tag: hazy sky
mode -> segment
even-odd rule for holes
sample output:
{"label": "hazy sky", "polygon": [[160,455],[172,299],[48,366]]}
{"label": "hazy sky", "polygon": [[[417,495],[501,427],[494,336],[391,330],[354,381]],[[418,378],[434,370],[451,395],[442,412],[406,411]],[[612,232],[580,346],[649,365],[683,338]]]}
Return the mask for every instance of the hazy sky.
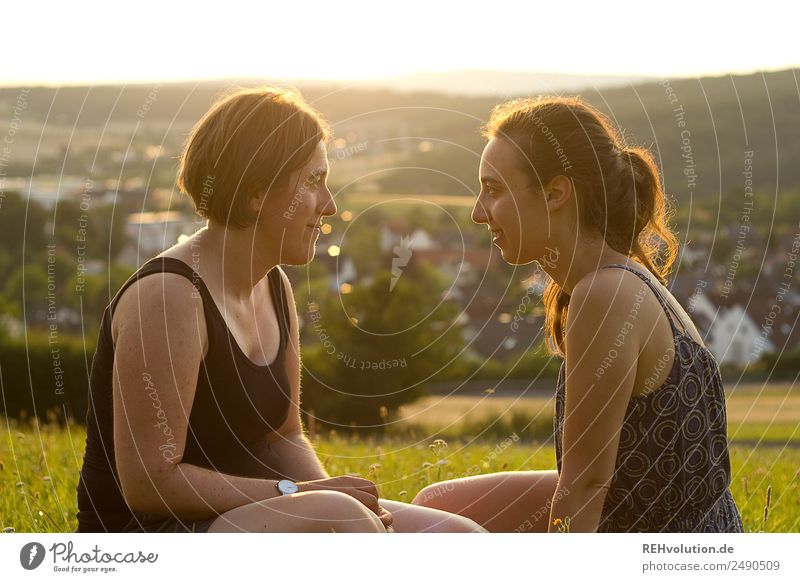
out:
{"label": "hazy sky", "polygon": [[469,69],[525,70],[550,72],[688,76],[786,68],[800,64],[800,45],[795,34],[800,11],[793,3],[672,1],[668,2],[580,2],[576,0],[449,2],[407,0],[359,2],[332,1],[252,2],[229,0],[214,2],[63,2],[18,2],[6,6],[3,15],[1,85],[160,81],[234,77],[357,79],[398,76],[409,72]]}

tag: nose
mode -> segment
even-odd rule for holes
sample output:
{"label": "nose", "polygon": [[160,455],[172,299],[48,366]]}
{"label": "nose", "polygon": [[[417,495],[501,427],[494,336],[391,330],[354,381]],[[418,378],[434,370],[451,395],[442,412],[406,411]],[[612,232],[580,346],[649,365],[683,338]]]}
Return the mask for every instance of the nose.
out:
{"label": "nose", "polygon": [[338,210],[334,200],[332,194],[329,189],[325,186],[325,194],[323,200],[323,207],[320,213],[323,216],[332,216],[336,214]]}
{"label": "nose", "polygon": [[474,223],[479,224],[488,224],[488,214],[487,212],[481,196],[479,196],[476,201],[471,214],[471,218]]}

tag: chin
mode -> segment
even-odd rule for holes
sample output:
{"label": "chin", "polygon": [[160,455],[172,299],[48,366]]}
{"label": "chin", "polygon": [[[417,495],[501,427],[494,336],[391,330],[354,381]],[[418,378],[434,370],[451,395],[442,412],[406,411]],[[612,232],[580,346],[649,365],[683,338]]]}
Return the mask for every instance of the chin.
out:
{"label": "chin", "polygon": [[516,257],[509,258],[503,257],[506,263],[510,265],[516,266],[520,266],[529,264],[533,262],[533,260],[523,259]]}
{"label": "chin", "polygon": [[300,250],[293,252],[283,254],[281,258],[281,264],[291,266],[302,266],[308,264],[314,257],[314,251],[313,248],[310,252],[304,253]]}
{"label": "chin", "polygon": [[288,245],[284,247],[281,258],[282,264],[294,266],[302,266],[308,264],[314,259],[316,252],[316,239],[305,236],[298,236],[294,245]]}
{"label": "chin", "polygon": [[503,259],[507,264],[512,265],[525,265],[533,262],[535,259],[531,257],[527,257],[522,255],[518,252],[514,253],[505,250],[501,248],[501,255]]}
{"label": "chin", "polygon": [[304,265],[312,262],[315,257],[316,253],[316,245],[313,243],[304,256],[300,257],[299,258],[302,263],[298,263]]}

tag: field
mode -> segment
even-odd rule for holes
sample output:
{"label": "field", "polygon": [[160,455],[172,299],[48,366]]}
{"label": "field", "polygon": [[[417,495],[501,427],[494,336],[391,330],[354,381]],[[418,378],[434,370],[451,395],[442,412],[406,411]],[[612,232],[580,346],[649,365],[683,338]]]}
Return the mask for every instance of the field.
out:
{"label": "field", "polygon": [[[507,470],[544,470],[556,468],[553,447],[547,439],[535,440],[537,435],[546,435],[548,424],[552,422],[550,399],[492,397],[431,397],[403,410],[404,419],[390,430],[390,434],[380,439],[330,433],[313,436],[319,454],[330,474],[354,473],[376,481],[384,498],[410,501],[423,486],[443,479]],[[732,465],[732,491],[741,511],[746,531],[800,532],[800,396],[788,386],[780,385],[768,388],[740,387],[729,397],[728,408]],[[84,449],[85,429],[75,424],[63,429],[51,424],[21,423],[8,419],[0,433],[0,528],[11,528],[19,532],[74,532],[76,507],[75,490]],[[447,447],[430,447],[435,438],[445,439]],[[516,433],[520,440],[506,439]]]}
{"label": "field", "polygon": [[[544,440],[552,434],[553,397],[549,395],[520,397],[491,394],[483,396],[431,396],[401,409],[401,428],[415,427],[417,434],[448,436],[454,438],[466,435],[501,438],[515,431],[530,438]],[[790,383],[773,383],[766,386],[757,384],[741,384],[732,389],[726,388],[729,438],[733,441],[755,445],[779,446],[791,442],[800,447],[800,392]]]}

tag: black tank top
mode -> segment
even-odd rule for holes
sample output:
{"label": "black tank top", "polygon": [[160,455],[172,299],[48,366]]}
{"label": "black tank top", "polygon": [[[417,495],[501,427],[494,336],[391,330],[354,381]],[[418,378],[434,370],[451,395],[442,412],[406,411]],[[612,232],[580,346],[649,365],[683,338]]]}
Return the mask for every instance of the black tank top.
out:
{"label": "black tank top", "polygon": [[[111,320],[115,306],[125,289],[139,279],[153,273],[175,273],[190,279],[202,298],[208,337],[207,354],[200,364],[196,391],[189,419],[183,462],[228,474],[254,478],[272,479],[284,477],[269,465],[269,447],[264,437],[280,427],[288,416],[290,404],[290,388],[284,362],[289,336],[289,309],[279,268],[273,268],[267,275],[280,329],[280,345],[276,360],[271,364],[262,366],[254,364],[239,347],[202,279],[183,261],[168,257],[155,257],[147,262],[124,283],[104,312],[89,381],[89,403],[86,421],[87,432],[85,453],[78,486],[78,532],[119,532],[134,516],[123,497],[116,468],[113,438],[112,376],[114,353],[111,331]],[[167,432],[162,451],[173,450]]]}

